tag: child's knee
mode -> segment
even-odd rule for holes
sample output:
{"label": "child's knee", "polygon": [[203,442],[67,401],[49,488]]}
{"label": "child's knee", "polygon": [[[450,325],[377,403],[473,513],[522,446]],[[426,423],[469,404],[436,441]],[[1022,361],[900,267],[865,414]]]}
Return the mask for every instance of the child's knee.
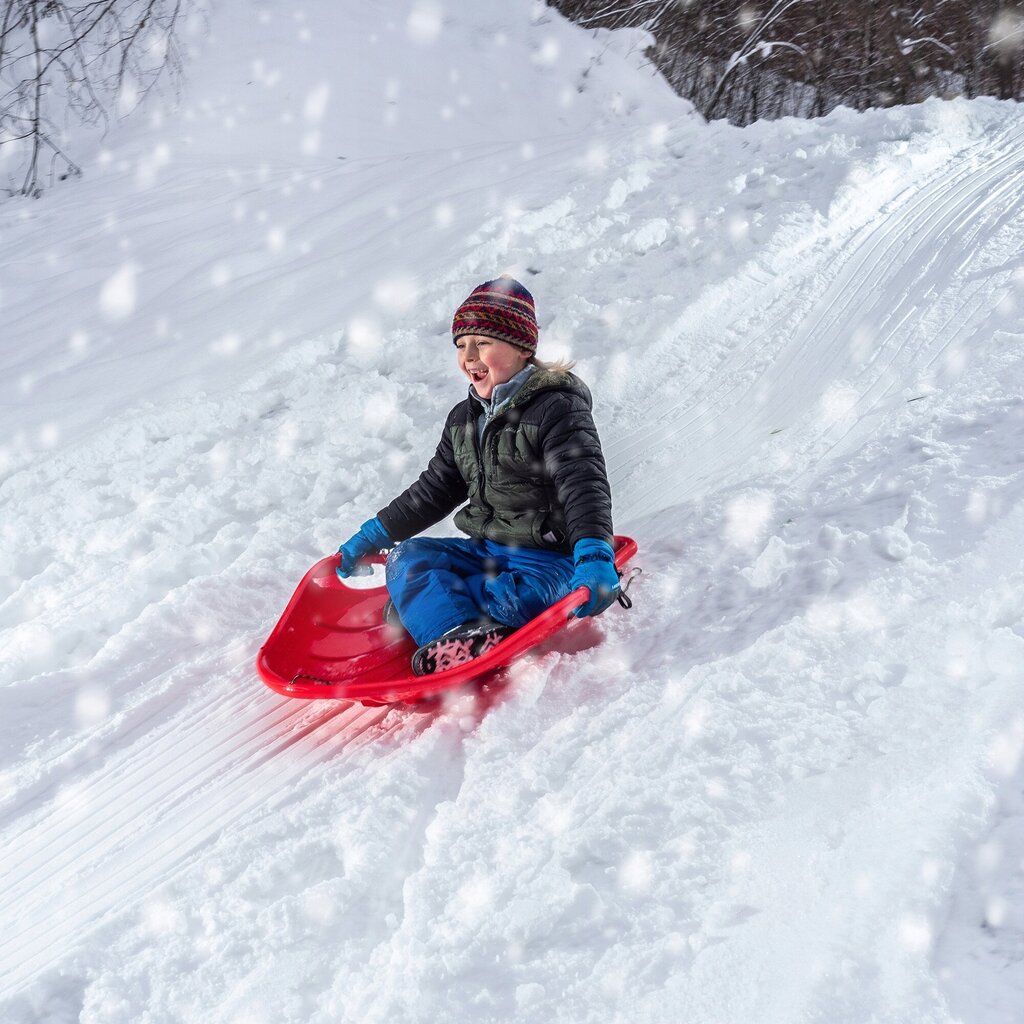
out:
{"label": "child's knee", "polygon": [[415,537],[400,542],[388,553],[385,563],[386,580],[389,585],[394,581],[405,577],[411,573],[415,575],[447,566],[446,548],[442,539]]}
{"label": "child's knee", "polygon": [[410,556],[415,554],[415,539],[401,542],[391,549],[385,560],[385,577],[388,584],[405,574],[408,561]]}

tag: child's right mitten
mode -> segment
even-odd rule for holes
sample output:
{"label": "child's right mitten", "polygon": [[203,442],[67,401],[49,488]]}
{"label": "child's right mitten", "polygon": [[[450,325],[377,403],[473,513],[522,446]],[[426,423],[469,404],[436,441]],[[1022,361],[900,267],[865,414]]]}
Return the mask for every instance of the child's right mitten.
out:
{"label": "child's right mitten", "polygon": [[371,574],[372,570],[369,566],[360,564],[360,560],[368,555],[377,553],[393,546],[394,542],[378,517],[363,523],[358,532],[346,541],[339,549],[341,560],[335,571],[340,578],[344,579],[350,576]]}

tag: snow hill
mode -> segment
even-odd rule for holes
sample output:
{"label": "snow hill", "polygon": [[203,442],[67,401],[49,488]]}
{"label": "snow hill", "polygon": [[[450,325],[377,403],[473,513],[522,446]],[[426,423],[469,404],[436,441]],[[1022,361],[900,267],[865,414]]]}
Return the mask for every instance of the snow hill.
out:
{"label": "snow hill", "polygon": [[[195,54],[178,104],[152,105],[87,148],[87,177],[4,207],[0,361],[0,1021],[86,1024],[393,1021],[795,1022],[1020,1022],[1024,1003],[1024,465],[1024,214],[1024,119],[1015,103],[957,102],[736,128],[704,124],[645,65],[642,33],[587,33],[528,1],[367,3],[332,9],[243,2],[192,22]],[[302,573],[411,479],[432,452],[445,411],[463,395],[447,334],[452,309],[476,283],[507,269],[535,291],[545,356],[571,356],[592,389],[613,482],[617,528],[640,541],[634,609],[582,623],[491,691],[461,693],[433,712],[282,700],[257,681],[253,658]]]}

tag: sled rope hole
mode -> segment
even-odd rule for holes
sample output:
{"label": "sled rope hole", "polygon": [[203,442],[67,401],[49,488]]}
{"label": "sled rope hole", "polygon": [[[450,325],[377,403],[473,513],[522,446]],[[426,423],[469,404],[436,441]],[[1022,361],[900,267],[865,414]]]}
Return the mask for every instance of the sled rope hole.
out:
{"label": "sled rope hole", "polygon": [[639,567],[632,567],[628,573],[619,573],[621,584],[617,596],[618,603],[625,609],[630,609],[633,605],[632,599],[628,595],[629,588],[635,578],[644,571]]}

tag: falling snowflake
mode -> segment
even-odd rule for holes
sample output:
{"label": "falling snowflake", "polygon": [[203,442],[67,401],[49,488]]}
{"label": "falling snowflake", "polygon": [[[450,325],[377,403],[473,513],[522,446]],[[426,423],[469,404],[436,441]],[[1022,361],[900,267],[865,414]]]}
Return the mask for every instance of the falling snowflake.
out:
{"label": "falling snowflake", "polygon": [[428,45],[434,42],[440,34],[443,26],[443,11],[440,4],[431,0],[417,0],[407,20],[406,26],[408,34],[413,41],[420,44]]}
{"label": "falling snowflake", "polygon": [[734,546],[747,548],[755,546],[764,534],[770,523],[774,508],[774,500],[771,494],[760,492],[751,492],[732,499],[725,508],[725,521],[723,532],[725,540]]}
{"label": "falling snowflake", "polygon": [[303,109],[303,118],[310,124],[318,124],[324,116],[330,95],[330,84],[325,81],[309,92],[305,99]]}
{"label": "falling snowflake", "polygon": [[998,13],[991,23],[989,30],[989,45],[998,55],[1001,60],[1006,61],[1011,60],[1017,52],[1024,48],[1024,17],[1019,12],[1009,9],[1004,9]]}
{"label": "falling snowflake", "polygon": [[905,915],[900,920],[898,926],[898,937],[902,946],[910,952],[926,952],[931,945],[933,934],[932,927],[926,918],[920,915]]}
{"label": "falling snowflake", "polygon": [[646,851],[632,851],[619,868],[618,877],[620,886],[627,891],[636,894],[646,894],[650,889],[653,877],[653,868],[651,854]]}
{"label": "falling snowflake", "polygon": [[853,413],[856,407],[859,397],[858,392],[853,388],[841,385],[833,385],[826,390],[819,403],[819,408],[822,418],[828,426],[840,422]]}
{"label": "falling snowflake", "polygon": [[988,756],[989,765],[994,773],[1005,778],[1013,777],[1024,753],[1024,719],[1018,719],[1012,723],[1010,727],[998,734],[990,746]]}
{"label": "falling snowflake", "polygon": [[109,714],[111,705],[110,695],[107,690],[98,685],[88,684],[80,689],[75,698],[74,710],[76,720],[80,728],[87,729],[94,727],[104,720]]}
{"label": "falling snowflake", "polygon": [[551,37],[547,37],[542,43],[533,56],[533,61],[541,65],[550,66],[556,63],[560,54],[560,46],[557,40]]}
{"label": "falling snowflake", "polygon": [[119,268],[104,284],[100,292],[99,301],[100,309],[107,318],[113,320],[124,319],[135,310],[137,299],[137,281],[138,267],[133,263],[126,263]]}
{"label": "falling snowflake", "polygon": [[390,312],[405,313],[415,307],[420,293],[419,283],[413,275],[400,273],[380,281],[375,285],[372,293],[374,302],[380,307]]}

